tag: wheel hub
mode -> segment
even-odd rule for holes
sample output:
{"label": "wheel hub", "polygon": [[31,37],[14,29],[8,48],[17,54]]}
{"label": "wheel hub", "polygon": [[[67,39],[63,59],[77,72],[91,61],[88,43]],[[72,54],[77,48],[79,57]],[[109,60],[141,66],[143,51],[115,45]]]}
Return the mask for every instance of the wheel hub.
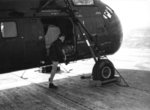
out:
{"label": "wheel hub", "polygon": [[106,79],[110,78],[111,74],[111,68],[107,66],[103,68],[102,71],[102,77]]}

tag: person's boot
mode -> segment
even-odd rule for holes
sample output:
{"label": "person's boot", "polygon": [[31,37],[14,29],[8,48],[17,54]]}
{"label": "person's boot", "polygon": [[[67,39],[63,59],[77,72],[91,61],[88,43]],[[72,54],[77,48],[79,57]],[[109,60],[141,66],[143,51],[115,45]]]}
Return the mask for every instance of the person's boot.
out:
{"label": "person's boot", "polygon": [[49,83],[49,88],[55,89],[59,88],[57,86],[52,83]]}

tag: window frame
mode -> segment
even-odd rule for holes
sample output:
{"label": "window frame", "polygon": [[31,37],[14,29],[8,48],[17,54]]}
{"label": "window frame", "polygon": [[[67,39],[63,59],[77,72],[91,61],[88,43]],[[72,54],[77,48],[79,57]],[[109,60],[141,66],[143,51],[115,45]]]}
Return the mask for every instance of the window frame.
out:
{"label": "window frame", "polygon": [[83,4],[79,5],[75,4],[73,0],[70,1],[72,2],[73,6],[78,7],[88,7],[95,6],[95,1],[93,0],[93,4],[85,5]]}
{"label": "window frame", "polygon": [[[18,37],[18,29],[17,22],[13,20],[10,20],[6,21],[2,20],[1,22],[0,20],[0,37],[3,39],[13,39]],[[16,36],[3,36],[1,28],[1,23],[6,23],[4,22],[9,23],[10,22],[15,23]]]}

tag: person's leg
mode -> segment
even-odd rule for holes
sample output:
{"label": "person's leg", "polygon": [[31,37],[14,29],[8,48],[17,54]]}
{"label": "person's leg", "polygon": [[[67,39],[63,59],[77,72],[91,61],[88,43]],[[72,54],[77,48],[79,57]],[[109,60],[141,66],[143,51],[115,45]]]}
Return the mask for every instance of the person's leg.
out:
{"label": "person's leg", "polygon": [[53,61],[52,63],[52,67],[51,74],[49,80],[49,88],[58,88],[53,84],[53,80],[57,70],[58,62],[57,61]]}

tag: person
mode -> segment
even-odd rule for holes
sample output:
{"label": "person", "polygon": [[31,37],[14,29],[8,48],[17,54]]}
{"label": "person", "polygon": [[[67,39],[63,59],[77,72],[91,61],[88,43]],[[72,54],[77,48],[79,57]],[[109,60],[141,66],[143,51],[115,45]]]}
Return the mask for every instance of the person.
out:
{"label": "person", "polygon": [[53,84],[53,80],[55,75],[57,71],[57,67],[59,63],[60,62],[64,62],[62,61],[66,60],[65,51],[64,53],[63,47],[65,39],[65,35],[64,34],[60,34],[57,40],[53,42],[49,49],[49,56],[51,60],[52,64],[52,68],[51,73],[49,80],[49,88],[52,88],[57,89],[58,87],[57,86]]}

